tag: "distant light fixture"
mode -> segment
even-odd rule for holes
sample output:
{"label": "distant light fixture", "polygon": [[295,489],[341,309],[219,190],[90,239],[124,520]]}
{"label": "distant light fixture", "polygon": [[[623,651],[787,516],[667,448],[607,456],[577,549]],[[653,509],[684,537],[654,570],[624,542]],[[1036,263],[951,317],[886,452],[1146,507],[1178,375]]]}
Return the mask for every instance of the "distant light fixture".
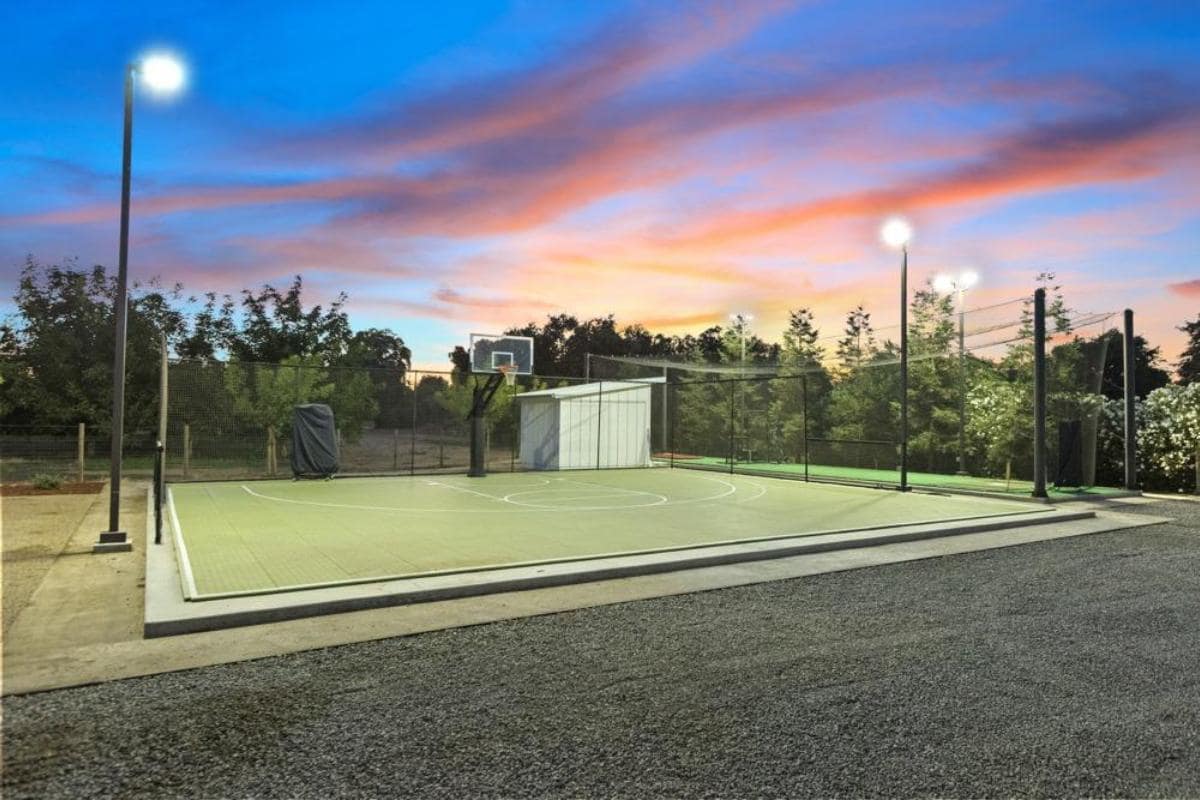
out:
{"label": "distant light fixture", "polygon": [[980,276],[972,270],[965,270],[957,275],[939,274],[933,279],[933,289],[942,294],[950,294],[956,292],[965,292],[977,284]]}
{"label": "distant light fixture", "polygon": [[891,248],[898,249],[906,246],[911,239],[913,234],[912,226],[904,219],[896,217],[886,221],[881,229],[881,237],[883,242]]}
{"label": "distant light fixture", "polygon": [[152,53],[142,58],[138,66],[138,71],[143,82],[154,94],[169,95],[181,90],[186,79],[186,71],[181,61],[174,56],[166,53]]}

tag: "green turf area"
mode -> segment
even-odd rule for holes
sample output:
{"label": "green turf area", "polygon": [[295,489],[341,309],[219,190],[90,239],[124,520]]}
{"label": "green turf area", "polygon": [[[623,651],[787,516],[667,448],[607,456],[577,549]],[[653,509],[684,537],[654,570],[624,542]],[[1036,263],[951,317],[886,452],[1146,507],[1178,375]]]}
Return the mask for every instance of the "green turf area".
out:
{"label": "green turf area", "polygon": [[629,470],[495,474],[480,480],[460,475],[356,478],[327,481],[273,481],[178,484],[171,487],[167,518],[177,521],[186,552],[184,582],[195,599],[236,593],[257,593],[309,586],[661,550],[726,542],[1015,513],[1041,513],[1042,506],[1003,500],[888,491],[661,468]]}
{"label": "green turf area", "polygon": [[[909,471],[908,478],[910,486],[1029,496],[1034,486],[1030,481],[963,475],[928,473]],[[808,470],[810,478],[892,486],[899,484],[900,475],[898,470],[889,470],[810,464]],[[776,474],[788,477],[799,477],[805,474],[804,464],[761,462],[737,462],[733,471],[748,474]],[[1079,489],[1060,489],[1050,486],[1048,492],[1052,498],[1066,499],[1090,496],[1120,495],[1126,493],[1122,489],[1106,487],[1087,487]],[[729,471],[729,464],[725,459],[714,457],[691,457],[674,462],[676,467],[707,469],[713,471]]]}

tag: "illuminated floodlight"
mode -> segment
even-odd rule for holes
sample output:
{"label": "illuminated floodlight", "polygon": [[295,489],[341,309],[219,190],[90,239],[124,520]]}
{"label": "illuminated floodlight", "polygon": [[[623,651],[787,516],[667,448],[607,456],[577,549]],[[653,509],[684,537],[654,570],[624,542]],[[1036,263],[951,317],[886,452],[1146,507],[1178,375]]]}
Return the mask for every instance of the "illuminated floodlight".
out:
{"label": "illuminated floodlight", "polygon": [[902,218],[896,217],[886,221],[881,229],[881,239],[888,246],[896,249],[905,247],[912,238],[913,230],[910,224]]}
{"label": "illuminated floodlight", "polygon": [[143,82],[150,90],[159,95],[168,95],[178,92],[183,86],[186,79],[186,71],[181,61],[173,55],[165,53],[153,53],[142,58],[138,66],[138,71]]}
{"label": "illuminated floodlight", "polygon": [[940,273],[933,279],[933,288],[938,292],[944,294],[950,294],[957,291],[964,292],[970,289],[978,283],[979,277],[975,271],[966,270],[955,276]]}

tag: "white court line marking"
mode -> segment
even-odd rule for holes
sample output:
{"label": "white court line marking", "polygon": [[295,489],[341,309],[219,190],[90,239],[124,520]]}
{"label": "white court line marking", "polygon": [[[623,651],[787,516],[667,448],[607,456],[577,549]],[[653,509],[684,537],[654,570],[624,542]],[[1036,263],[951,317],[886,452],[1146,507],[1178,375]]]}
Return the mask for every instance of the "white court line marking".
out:
{"label": "white court line marking", "polygon": [[[666,496],[648,492],[618,489],[619,494],[614,492],[612,496],[618,496],[639,495],[658,499],[654,502],[636,503],[617,506],[584,506],[566,507],[559,505],[548,505],[540,503],[530,503],[514,500],[514,497],[530,494],[545,494],[548,490],[529,490],[506,495],[503,500],[514,505],[533,508],[575,511],[619,510],[660,506],[670,502]],[[584,483],[568,481],[560,479],[567,483]],[[617,487],[601,487],[608,489],[617,489]],[[592,486],[603,486],[599,484],[588,484]]]}
{"label": "white court line marking", "polygon": [[169,487],[167,493],[167,503],[173,528],[177,559],[185,585],[185,599],[194,599],[199,595],[191,568],[189,556],[183,538],[181,525],[178,518],[173,498],[173,493]]}
{"label": "white court line marking", "polygon": [[[643,495],[658,498],[657,502],[620,506],[609,505],[565,507],[557,505],[549,506],[510,500],[514,496],[543,490],[527,490],[500,497],[431,480],[427,484],[461,491],[505,503],[515,507],[510,509],[423,508],[408,506],[381,506],[300,500],[263,494],[244,484],[240,485],[243,490],[254,497],[275,502],[304,506],[392,513],[400,512],[411,513],[523,513],[547,511],[611,512],[627,509],[650,508],[663,508],[722,500],[736,493],[739,487],[723,479],[706,476],[696,476],[697,479],[716,483],[726,487],[725,491],[704,497],[679,500],[671,500],[663,495],[573,479],[556,478],[555,481],[610,490],[624,494]],[[766,487],[749,481],[743,481],[759,490],[757,495],[736,502],[750,502],[766,494]],[[542,480],[541,485],[549,485],[551,480]]]}
{"label": "white court line marking", "polygon": [[739,504],[751,502],[758,499],[766,494],[768,488],[764,485],[758,484],[750,482],[750,485],[758,489],[758,493],[751,497],[746,497],[734,501],[735,504]]}
{"label": "white court line marking", "polygon": [[267,495],[254,491],[244,484],[240,487],[249,494],[260,499],[283,503],[305,506],[373,511],[390,513],[403,512],[409,513],[416,512],[484,513],[501,513],[491,509],[470,509],[422,508],[399,506],[375,506],[355,504],[345,504],[292,499]]}
{"label": "white court line marking", "polygon": [[462,492],[500,502],[505,502],[505,498],[492,495],[483,492],[479,492],[474,490],[443,483],[438,481],[428,480],[428,485],[437,486]]}

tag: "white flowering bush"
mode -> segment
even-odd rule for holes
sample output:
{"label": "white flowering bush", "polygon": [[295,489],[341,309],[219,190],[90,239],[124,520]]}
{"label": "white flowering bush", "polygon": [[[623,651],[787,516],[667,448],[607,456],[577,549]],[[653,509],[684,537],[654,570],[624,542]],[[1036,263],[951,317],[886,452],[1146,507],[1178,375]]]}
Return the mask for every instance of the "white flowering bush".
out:
{"label": "white flowering bush", "polygon": [[1166,474],[1178,488],[1200,491],[1200,383],[1185,385],[1169,385],[1151,392],[1143,402],[1144,423],[1140,432],[1142,457],[1148,464]]}

